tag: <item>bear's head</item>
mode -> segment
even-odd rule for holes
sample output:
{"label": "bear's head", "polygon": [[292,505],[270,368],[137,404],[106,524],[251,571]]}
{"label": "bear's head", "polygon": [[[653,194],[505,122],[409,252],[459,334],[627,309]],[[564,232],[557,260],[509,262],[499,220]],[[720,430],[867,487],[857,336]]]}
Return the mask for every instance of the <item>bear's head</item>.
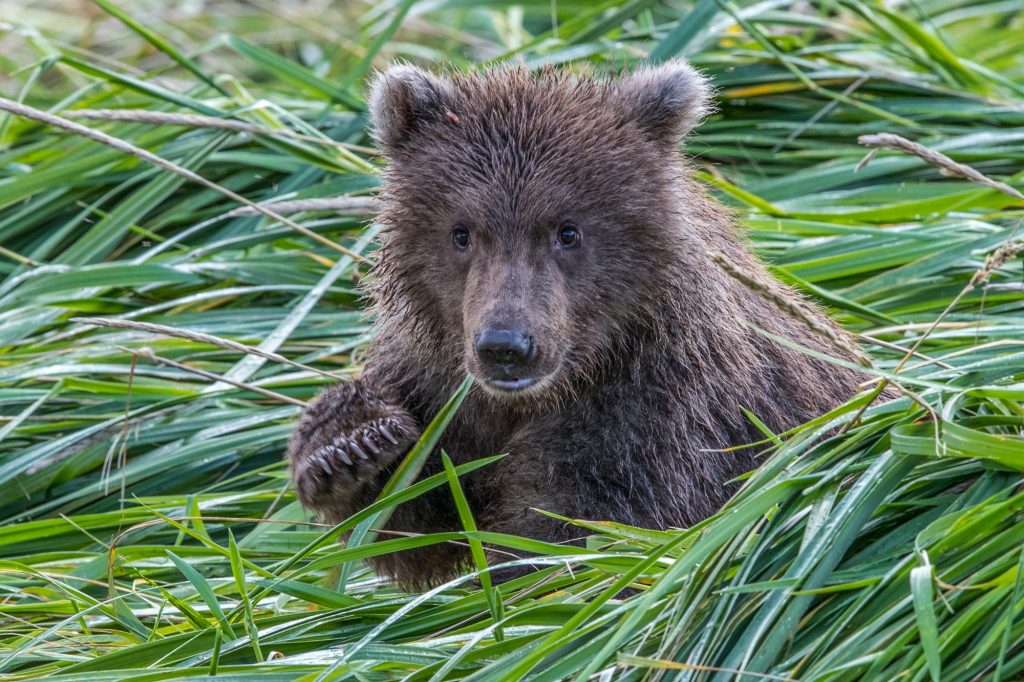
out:
{"label": "bear's head", "polygon": [[477,73],[437,76],[410,65],[396,65],[376,77],[368,99],[374,138],[390,160],[382,193],[380,258],[372,291],[383,324],[416,333],[426,351],[463,365],[492,396],[511,400],[578,387],[617,347],[630,323],[656,313],[668,294],[660,280],[692,244],[680,220],[687,207],[678,147],[683,136],[708,112],[709,86],[686,62],[675,61],[612,79],[511,67]]}

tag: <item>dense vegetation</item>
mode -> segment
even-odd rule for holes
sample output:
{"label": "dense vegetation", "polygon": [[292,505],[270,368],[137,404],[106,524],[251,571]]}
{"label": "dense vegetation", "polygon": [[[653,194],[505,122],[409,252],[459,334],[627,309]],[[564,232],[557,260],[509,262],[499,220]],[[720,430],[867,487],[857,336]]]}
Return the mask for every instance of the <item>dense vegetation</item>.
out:
{"label": "dense vegetation", "polygon": [[[1024,674],[1024,274],[1020,254],[1024,200],[1004,191],[946,174],[911,154],[883,150],[862,168],[861,134],[896,132],[1017,188],[1024,187],[1024,6],[1011,0],[761,2],[624,0],[536,2],[233,3],[96,2],[0,3],[0,105],[19,114],[0,114],[0,666],[7,679],[158,680],[218,676],[277,679],[554,679],[588,675],[698,679],[1012,679]],[[457,471],[393,493],[339,529],[311,524],[293,499],[281,454],[302,405],[336,377],[357,371],[370,328],[355,284],[373,261],[372,229],[366,221],[380,166],[364,132],[362,81],[372,67],[396,58],[464,67],[509,60],[611,69],[684,54],[715,78],[721,107],[688,144],[703,178],[735,211],[749,239],[778,275],[823,303],[860,338],[871,359],[862,396],[791,434],[766,434],[764,463],[722,513],[695,528],[665,532],[582,522],[596,534],[586,551],[476,532],[468,509],[465,531],[427,538],[373,534],[388,508],[428,486],[458,487]],[[473,575],[423,594],[406,594],[377,580],[358,560],[413,545],[444,540],[528,548],[548,557],[548,569],[493,589]],[[904,394],[892,403],[873,401],[878,385],[891,380]],[[271,214],[239,203],[238,194],[253,202],[283,202]],[[86,136],[91,128],[133,146],[119,148]],[[409,462],[442,456],[423,443]],[[334,540],[352,526],[358,529],[346,547]],[[145,149],[173,167],[131,155]]]}

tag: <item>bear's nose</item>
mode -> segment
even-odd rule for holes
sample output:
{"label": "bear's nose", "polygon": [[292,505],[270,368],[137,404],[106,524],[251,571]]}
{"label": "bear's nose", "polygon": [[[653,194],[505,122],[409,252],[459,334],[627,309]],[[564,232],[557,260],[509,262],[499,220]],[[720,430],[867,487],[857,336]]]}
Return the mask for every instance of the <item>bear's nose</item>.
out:
{"label": "bear's nose", "polygon": [[533,338],[520,330],[497,328],[488,328],[479,333],[476,340],[475,349],[480,360],[488,364],[512,367],[524,365],[530,358],[533,350]]}

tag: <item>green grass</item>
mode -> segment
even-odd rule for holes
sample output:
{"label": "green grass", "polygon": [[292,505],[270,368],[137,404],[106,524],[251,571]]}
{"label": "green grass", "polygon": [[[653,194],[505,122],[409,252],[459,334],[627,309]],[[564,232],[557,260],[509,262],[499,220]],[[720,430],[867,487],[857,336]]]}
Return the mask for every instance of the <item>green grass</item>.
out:
{"label": "green grass", "polygon": [[[818,299],[861,338],[874,361],[871,376],[893,378],[908,394],[888,404],[869,403],[870,392],[780,439],[735,499],[717,516],[691,529],[661,532],[583,521],[596,535],[584,551],[473,530],[472,509],[459,507],[467,530],[413,539],[372,532],[395,504],[434,485],[459,493],[458,474],[487,460],[403,488],[335,530],[309,523],[290,491],[282,450],[303,404],[337,376],[357,371],[370,330],[356,284],[373,256],[364,200],[343,208],[288,213],[292,226],[261,214],[239,215],[230,197],[73,133],[0,112],[0,672],[6,679],[157,680],[218,676],[239,679],[557,679],[595,674],[708,680],[1015,679],[1024,674],[1024,269],[1018,254],[969,287],[995,250],[1024,238],[1024,202],[889,151],[858,171],[860,134],[894,131],[1024,189],[1024,7],[1005,1],[923,0],[884,6],[875,2],[768,3],[623,1],[330,3],[325,9],[270,3],[204,3],[204,13],[104,0],[82,22],[55,4],[0,3],[0,95],[58,115],[97,109],[194,114],[257,125],[263,133],[75,118],[255,201],[370,197],[378,186],[379,159],[367,149],[361,83],[370,68],[395,57],[467,67],[507,60],[616,68],[684,54],[715,79],[721,111],[698,130],[687,149],[776,275]],[[377,579],[359,562],[367,556],[444,540],[528,549],[547,557],[548,569],[497,587],[474,574],[424,594],[405,594]],[[170,326],[166,332],[96,326],[82,317]],[[247,354],[182,331],[226,339],[265,351]],[[441,457],[425,443],[407,463],[410,475],[424,456]],[[360,541],[340,546],[335,538],[353,527]]]}

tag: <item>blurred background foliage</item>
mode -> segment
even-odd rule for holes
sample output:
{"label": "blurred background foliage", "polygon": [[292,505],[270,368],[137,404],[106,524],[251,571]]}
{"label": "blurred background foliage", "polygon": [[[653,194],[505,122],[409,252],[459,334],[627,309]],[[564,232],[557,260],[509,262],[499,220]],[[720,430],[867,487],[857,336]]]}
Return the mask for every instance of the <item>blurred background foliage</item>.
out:
{"label": "blurred background foliage", "polygon": [[[1019,198],[945,174],[912,156],[884,151],[861,169],[863,133],[896,132],[1021,189],[1024,181],[1024,5],[1021,1],[706,0],[279,2],[0,0],[0,96],[110,135],[213,182],[205,186],[53,123],[0,111],[0,670],[12,679],[163,680],[217,675],[242,679],[556,679],[587,675],[697,679],[1012,679],[1024,672],[1022,473],[1024,469],[1024,273],[1018,251],[1024,206]],[[373,259],[371,208],[381,163],[365,133],[363,82],[372,69],[397,59],[469,70],[507,61],[609,72],[678,56],[689,58],[715,80],[720,108],[686,144],[700,176],[733,211],[753,246],[778,276],[822,303],[863,342],[873,361],[864,394],[816,423],[766,442],[765,463],[723,513],[693,529],[659,532],[598,523],[587,553],[478,532],[338,544],[294,503],[281,455],[302,404],[330,381],[357,371],[371,329],[356,286]],[[422,542],[480,541],[546,554],[551,568],[491,590],[468,579],[424,594],[405,594],[370,575],[358,559]],[[896,379],[906,395],[893,403],[867,406],[879,375]],[[227,193],[268,205],[287,219],[259,213]],[[351,524],[367,530],[395,497]]]}

